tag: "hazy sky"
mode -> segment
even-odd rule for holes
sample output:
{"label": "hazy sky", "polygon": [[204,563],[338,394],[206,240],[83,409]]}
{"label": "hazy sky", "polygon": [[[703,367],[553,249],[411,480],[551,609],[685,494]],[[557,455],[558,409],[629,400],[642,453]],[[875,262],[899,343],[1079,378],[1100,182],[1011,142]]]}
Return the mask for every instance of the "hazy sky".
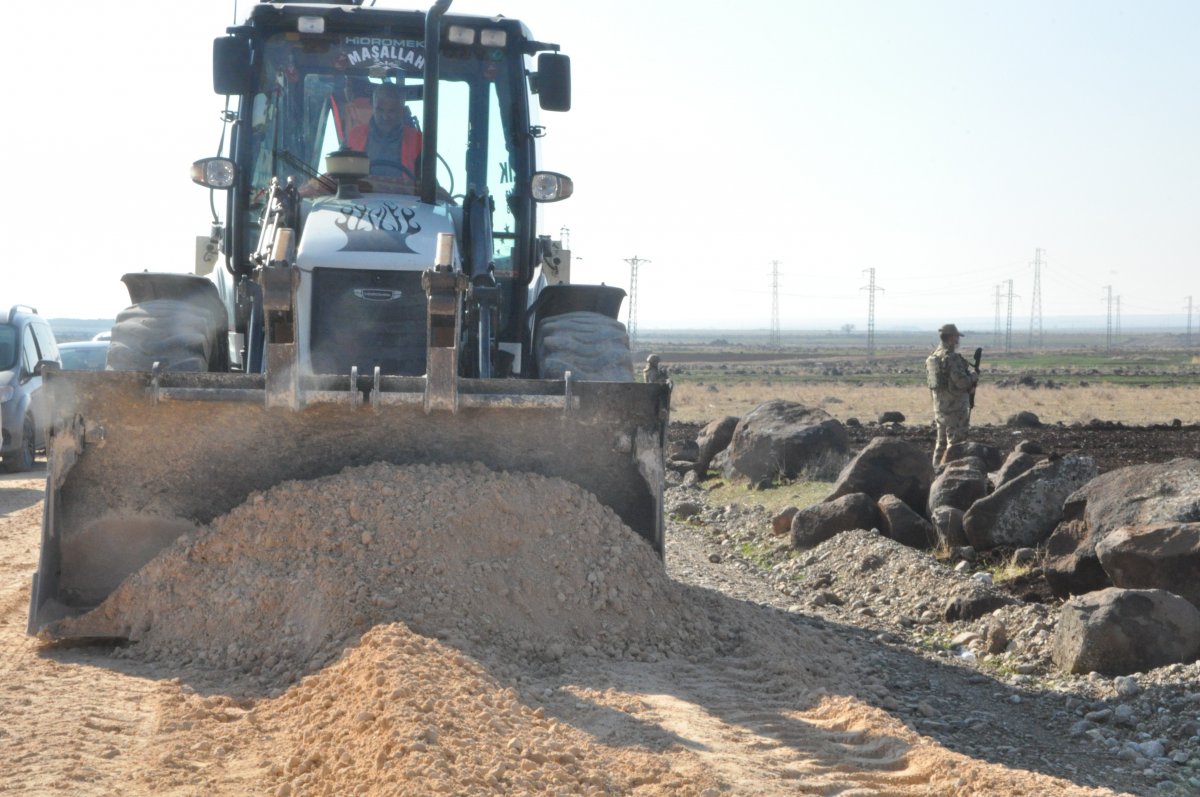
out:
{"label": "hazy sky", "polygon": [[[1042,315],[1105,322],[1105,285],[1120,297],[1123,318],[1160,314],[1182,326],[1189,295],[1200,317],[1200,2],[797,0],[729,5],[683,0],[576,2],[561,0],[456,0],[451,11],[515,16],[573,58],[574,110],[544,115],[543,167],[572,175],[577,195],[546,210],[549,232],[569,227],[577,281],[629,285],[628,257],[644,257],[638,288],[638,327],[765,327],[770,321],[772,260],[778,260],[782,327],[866,325],[868,268],[875,268],[877,326],[970,320],[991,330],[997,286],[1012,278],[1014,328],[1029,328],[1035,249],[1043,248]],[[112,5],[70,0],[53,26],[33,25],[30,5],[17,13],[21,31],[0,54],[6,75],[21,77],[8,92],[10,109],[29,108],[9,128],[8,255],[0,277],[0,303],[31,302],[46,316],[111,317],[128,302],[119,275],[133,270],[191,270],[195,237],[209,229],[208,194],[187,177],[191,160],[216,153],[223,100],[211,93],[211,42],[234,18],[233,2],[141,0]]]}

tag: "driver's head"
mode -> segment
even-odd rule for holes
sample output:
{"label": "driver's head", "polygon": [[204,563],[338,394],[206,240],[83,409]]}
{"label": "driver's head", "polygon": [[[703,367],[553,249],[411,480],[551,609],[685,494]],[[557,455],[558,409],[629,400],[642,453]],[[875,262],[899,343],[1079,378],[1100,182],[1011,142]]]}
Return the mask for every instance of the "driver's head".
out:
{"label": "driver's head", "polygon": [[405,105],[399,87],[390,83],[384,83],[375,88],[372,96],[373,118],[377,127],[384,132],[391,132],[399,128],[403,123],[407,115]]}

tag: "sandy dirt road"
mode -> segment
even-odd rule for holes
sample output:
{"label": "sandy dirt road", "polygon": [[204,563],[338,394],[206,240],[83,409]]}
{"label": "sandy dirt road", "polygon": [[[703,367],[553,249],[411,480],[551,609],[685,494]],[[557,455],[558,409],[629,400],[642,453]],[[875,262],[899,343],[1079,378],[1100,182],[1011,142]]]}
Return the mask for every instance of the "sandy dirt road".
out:
{"label": "sandy dirt road", "polygon": [[[697,617],[694,635],[705,639],[679,656],[666,644],[613,656],[574,644],[551,658],[531,651],[492,650],[484,639],[421,633],[400,619],[372,626],[331,662],[273,680],[202,656],[141,658],[108,646],[48,647],[25,635],[29,587],[40,538],[42,473],[30,478],[0,476],[0,748],[5,751],[0,793],[93,795],[510,794],[762,795],[1111,794],[951,752],[856,696],[883,686],[831,631],[785,619],[751,602],[665,580],[656,599],[662,611]],[[613,584],[636,601],[639,586]]]}

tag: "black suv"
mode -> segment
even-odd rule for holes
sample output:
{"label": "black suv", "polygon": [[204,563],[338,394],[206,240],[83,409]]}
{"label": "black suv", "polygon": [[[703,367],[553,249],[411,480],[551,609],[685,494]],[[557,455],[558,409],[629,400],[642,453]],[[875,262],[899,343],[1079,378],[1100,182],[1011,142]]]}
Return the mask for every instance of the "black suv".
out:
{"label": "black suv", "polygon": [[0,451],[3,469],[8,472],[27,471],[33,469],[36,452],[45,448],[47,412],[42,395],[41,367],[48,362],[60,365],[61,361],[55,337],[50,326],[33,307],[14,305],[0,324]]}

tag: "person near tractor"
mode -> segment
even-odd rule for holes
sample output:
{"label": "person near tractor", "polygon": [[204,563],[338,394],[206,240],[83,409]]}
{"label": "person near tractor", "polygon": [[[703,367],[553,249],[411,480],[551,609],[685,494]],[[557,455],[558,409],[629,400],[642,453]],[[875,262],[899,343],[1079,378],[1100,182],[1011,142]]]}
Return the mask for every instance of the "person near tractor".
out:
{"label": "person near tractor", "polygon": [[945,324],[939,330],[940,344],[926,360],[927,382],[932,395],[937,436],[933,457],[934,466],[942,465],[949,446],[967,440],[971,408],[971,399],[978,382],[978,375],[972,371],[971,365],[957,350],[962,336],[954,324]]}
{"label": "person near tractor", "polygon": [[353,127],[348,131],[345,144],[348,148],[367,153],[370,164],[371,177],[402,178],[415,183],[418,175],[418,162],[421,152],[422,136],[413,123],[399,87],[391,83],[384,83],[375,87],[372,94],[372,115],[369,122]]}

